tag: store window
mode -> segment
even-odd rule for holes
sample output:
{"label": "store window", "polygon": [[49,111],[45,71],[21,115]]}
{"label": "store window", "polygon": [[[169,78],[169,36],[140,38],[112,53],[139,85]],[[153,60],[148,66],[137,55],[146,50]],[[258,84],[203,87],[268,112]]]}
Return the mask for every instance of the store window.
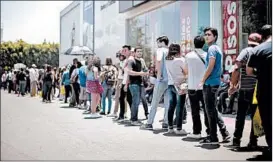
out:
{"label": "store window", "polygon": [[[197,34],[201,34],[201,30],[210,24],[209,17],[210,19],[210,14],[209,1],[177,1],[138,16],[128,20],[128,24],[127,43],[134,47],[139,46],[143,47],[144,54],[144,58],[147,64],[151,62],[152,56],[155,52],[157,47],[156,40],[159,36],[165,35],[169,37],[170,43],[177,43],[182,45],[182,39],[186,39],[191,41]],[[188,47],[189,51],[193,47],[192,46]]]}

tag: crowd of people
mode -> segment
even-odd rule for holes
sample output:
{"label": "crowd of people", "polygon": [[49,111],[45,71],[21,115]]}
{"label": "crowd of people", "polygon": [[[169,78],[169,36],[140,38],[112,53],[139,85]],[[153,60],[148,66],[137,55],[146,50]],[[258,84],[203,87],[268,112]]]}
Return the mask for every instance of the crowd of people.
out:
{"label": "crowd of people", "polygon": [[[236,59],[234,67],[229,71],[223,71],[223,53],[217,44],[218,34],[217,29],[209,27],[204,29],[204,36],[196,36],[193,41],[194,49],[185,55],[181,55],[181,48],[179,44],[169,44],[168,36],[162,36],[156,39],[158,47],[151,64],[147,66],[143,58],[143,52],[141,47],[132,47],[128,45],[124,45],[118,54],[119,62],[114,65],[111,58],[107,58],[103,66],[99,57],[95,55],[90,56],[86,61],[73,60],[73,64],[60,68],[53,68],[49,65],[45,65],[43,69],[38,70],[34,64],[30,69],[4,73],[1,78],[5,89],[7,84],[9,93],[13,90],[19,95],[29,93],[33,96],[37,95],[40,89],[43,102],[50,102],[55,97],[62,99],[72,107],[78,107],[82,109],[86,109],[85,114],[90,114],[87,118],[96,119],[104,115],[115,118],[113,120],[119,123],[128,122],[145,130],[152,130],[159,103],[163,100],[164,104],[164,114],[162,122],[162,129],[166,129],[170,133],[181,135],[187,135],[187,137],[200,140],[200,144],[219,145],[219,139],[217,133],[217,125],[219,128],[223,142],[229,142],[231,138],[221,114],[229,114],[233,112],[234,101],[238,102],[236,117],[235,129],[231,143],[228,147],[239,148],[244,128],[246,115],[254,116],[257,106],[252,103],[255,86],[257,86],[257,94],[258,106],[268,147],[263,151],[263,155],[256,158],[272,159],[272,80],[272,32],[271,25],[264,25],[261,30],[260,34],[256,33],[249,34],[248,47],[242,50]],[[192,121],[192,133],[186,132],[182,127],[186,122],[187,110],[185,104],[189,98]],[[254,133],[252,124],[247,150],[257,150],[257,141],[258,137]],[[142,103],[147,122],[143,123],[138,120],[138,113],[140,102]],[[203,110],[207,136],[203,139],[201,135],[202,129],[201,110]],[[125,114],[130,109],[130,120]],[[54,95],[57,88],[60,92]],[[225,101],[229,98],[228,107]],[[147,108],[151,102],[150,110]],[[113,106],[111,100],[115,101]]]}

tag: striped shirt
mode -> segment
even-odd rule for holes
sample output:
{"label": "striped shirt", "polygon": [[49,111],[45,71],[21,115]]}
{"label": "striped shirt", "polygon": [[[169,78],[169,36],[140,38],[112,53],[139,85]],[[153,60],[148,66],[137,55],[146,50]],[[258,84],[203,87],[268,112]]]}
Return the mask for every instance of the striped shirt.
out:
{"label": "striped shirt", "polygon": [[246,74],[246,65],[250,56],[252,53],[253,48],[252,47],[248,47],[244,49],[243,49],[237,58],[236,61],[241,62],[242,64],[240,80],[240,89],[245,90],[251,90],[255,88],[256,82],[256,77],[254,76],[250,76]]}

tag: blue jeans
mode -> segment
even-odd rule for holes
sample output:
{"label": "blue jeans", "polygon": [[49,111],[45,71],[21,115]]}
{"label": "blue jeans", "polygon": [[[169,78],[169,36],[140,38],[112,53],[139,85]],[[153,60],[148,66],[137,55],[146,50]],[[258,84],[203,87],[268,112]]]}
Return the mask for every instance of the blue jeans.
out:
{"label": "blue jeans", "polygon": [[105,112],[106,100],[106,96],[108,99],[108,112],[111,112],[112,102],[113,86],[105,84],[107,83],[105,82],[104,81],[102,85],[104,90],[102,96],[102,112]]}
{"label": "blue jeans", "polygon": [[131,113],[131,121],[137,121],[138,119],[138,108],[140,103],[141,93],[141,86],[136,84],[130,84],[129,87],[132,97]]}
{"label": "blue jeans", "polygon": [[19,81],[19,92],[22,94],[20,95],[25,95],[25,93],[26,81]]}
{"label": "blue jeans", "polygon": [[169,85],[167,91],[169,98],[169,105],[168,116],[168,120],[169,128],[173,128],[173,119],[175,109],[177,114],[176,118],[177,128],[179,130],[183,129],[182,128],[183,115],[185,110],[185,104],[186,94],[182,95],[179,95],[177,91],[174,86],[175,85]]}
{"label": "blue jeans", "polygon": [[163,94],[164,96],[164,105],[165,109],[164,114],[164,119],[163,123],[169,124],[168,123],[168,115],[169,103],[168,94],[166,90],[167,90],[168,86],[167,82],[161,81],[157,81],[154,88],[153,93],[153,97],[151,106],[150,115],[149,113],[147,124],[153,124],[154,120],[157,110],[158,105]]}

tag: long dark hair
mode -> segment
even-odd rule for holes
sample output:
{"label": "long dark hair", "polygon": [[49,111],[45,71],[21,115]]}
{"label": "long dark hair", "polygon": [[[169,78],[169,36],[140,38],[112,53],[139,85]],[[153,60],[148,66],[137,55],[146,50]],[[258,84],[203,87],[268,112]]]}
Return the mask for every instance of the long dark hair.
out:
{"label": "long dark hair", "polygon": [[171,44],[169,47],[168,55],[164,58],[167,60],[173,60],[175,56],[181,53],[181,49],[179,44]]}

